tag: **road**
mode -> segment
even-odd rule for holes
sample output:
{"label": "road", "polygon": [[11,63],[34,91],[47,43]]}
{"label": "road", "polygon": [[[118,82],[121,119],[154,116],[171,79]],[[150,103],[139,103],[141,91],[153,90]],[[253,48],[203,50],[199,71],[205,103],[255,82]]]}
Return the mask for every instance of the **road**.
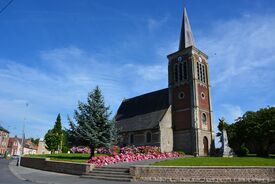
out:
{"label": "road", "polygon": [[28,181],[24,181],[19,179],[13,175],[9,169],[8,165],[9,163],[9,161],[2,159],[0,159],[0,184],[29,184],[29,182]]}

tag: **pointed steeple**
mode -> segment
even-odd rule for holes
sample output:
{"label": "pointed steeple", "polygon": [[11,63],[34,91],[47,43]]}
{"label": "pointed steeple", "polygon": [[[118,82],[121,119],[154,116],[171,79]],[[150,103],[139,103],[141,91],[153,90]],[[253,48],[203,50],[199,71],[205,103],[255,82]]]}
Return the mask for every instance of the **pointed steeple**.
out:
{"label": "pointed steeple", "polygon": [[195,42],[193,37],[191,28],[188,17],[187,12],[185,6],[184,8],[183,17],[181,31],[179,46],[179,50],[182,50],[190,46],[195,46]]}

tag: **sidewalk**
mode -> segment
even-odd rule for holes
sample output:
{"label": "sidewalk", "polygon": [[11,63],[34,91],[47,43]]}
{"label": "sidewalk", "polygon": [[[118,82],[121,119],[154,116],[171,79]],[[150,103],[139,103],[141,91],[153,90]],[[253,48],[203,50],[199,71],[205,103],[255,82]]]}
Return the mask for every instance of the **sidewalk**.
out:
{"label": "sidewalk", "polygon": [[10,170],[18,179],[28,181],[39,184],[76,184],[74,183],[83,184],[118,184],[122,182],[116,182],[103,180],[99,180],[87,179],[79,178],[79,176],[65,174],[50,172],[33,169],[28,168],[24,167],[20,167],[16,166],[16,162],[15,161],[11,161],[9,167]]}

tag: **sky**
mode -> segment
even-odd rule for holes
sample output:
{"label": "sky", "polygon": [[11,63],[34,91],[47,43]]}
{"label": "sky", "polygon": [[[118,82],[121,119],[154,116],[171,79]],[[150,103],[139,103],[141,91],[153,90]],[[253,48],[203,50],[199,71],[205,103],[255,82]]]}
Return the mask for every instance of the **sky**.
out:
{"label": "sky", "polygon": [[[86,102],[87,94],[98,85],[102,90],[106,104],[110,106],[113,117],[123,98],[129,98],[149,92],[167,87],[167,55],[178,50],[179,36],[184,2],[180,0],[84,0],[77,1],[71,0],[49,0],[45,1],[29,0],[20,1],[15,0],[0,15],[0,124],[11,132],[11,136],[22,134],[23,123],[25,124],[26,136],[40,138],[53,126],[58,113],[61,113],[63,126],[68,127],[67,115],[72,117],[79,101]],[[210,78],[215,130],[220,117],[224,117],[227,122],[233,123],[235,119],[247,111],[255,111],[260,108],[275,105],[275,0],[269,0],[191,0],[186,3],[189,18],[197,48],[209,55]],[[10,0],[0,0],[0,9],[7,4]]]}

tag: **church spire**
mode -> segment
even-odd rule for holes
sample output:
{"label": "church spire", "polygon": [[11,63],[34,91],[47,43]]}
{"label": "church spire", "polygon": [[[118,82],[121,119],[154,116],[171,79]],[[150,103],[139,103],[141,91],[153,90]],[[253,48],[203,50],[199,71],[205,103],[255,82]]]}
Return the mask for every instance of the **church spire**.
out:
{"label": "church spire", "polygon": [[180,39],[179,46],[179,50],[182,50],[190,46],[195,46],[195,42],[193,37],[191,28],[188,17],[187,12],[185,7],[184,6],[184,10],[182,23]]}

